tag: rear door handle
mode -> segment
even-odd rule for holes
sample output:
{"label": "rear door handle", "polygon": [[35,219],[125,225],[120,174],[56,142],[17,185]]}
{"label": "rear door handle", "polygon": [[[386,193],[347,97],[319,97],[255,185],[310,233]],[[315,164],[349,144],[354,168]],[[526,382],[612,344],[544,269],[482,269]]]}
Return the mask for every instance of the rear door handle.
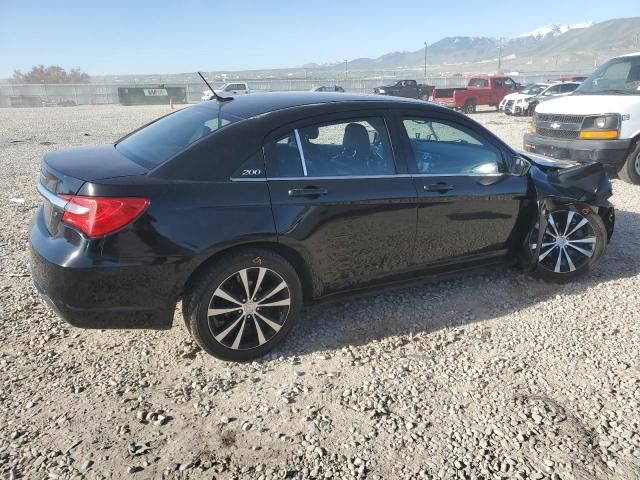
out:
{"label": "rear door handle", "polygon": [[426,191],[444,193],[448,192],[454,188],[452,185],[441,182],[439,183],[424,185],[423,189]]}
{"label": "rear door handle", "polygon": [[326,195],[329,193],[327,189],[323,188],[311,187],[307,187],[300,189],[292,189],[287,192],[290,197],[312,197],[310,198],[317,197],[322,195]]}

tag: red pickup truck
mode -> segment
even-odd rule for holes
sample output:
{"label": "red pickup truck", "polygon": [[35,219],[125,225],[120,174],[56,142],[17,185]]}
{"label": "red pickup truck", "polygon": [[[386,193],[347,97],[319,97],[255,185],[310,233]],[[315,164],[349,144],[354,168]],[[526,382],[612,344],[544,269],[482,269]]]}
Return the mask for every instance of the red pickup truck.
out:
{"label": "red pickup truck", "polygon": [[433,90],[432,97],[432,102],[463,111],[468,114],[476,111],[476,106],[481,105],[486,105],[498,107],[501,100],[508,94],[518,91],[520,86],[513,80],[510,77],[502,76],[482,75],[471,77],[468,82],[467,87],[461,88],[437,88]]}

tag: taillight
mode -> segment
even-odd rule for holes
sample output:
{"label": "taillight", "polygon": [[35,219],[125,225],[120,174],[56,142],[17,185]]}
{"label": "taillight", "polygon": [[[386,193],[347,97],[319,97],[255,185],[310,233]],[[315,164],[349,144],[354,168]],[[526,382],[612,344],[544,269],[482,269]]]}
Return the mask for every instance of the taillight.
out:
{"label": "taillight", "polygon": [[59,195],[59,197],[68,202],[65,206],[62,221],[77,228],[90,237],[99,237],[113,232],[132,222],[145,210],[150,203],[148,199],[142,198],[91,197],[87,196]]}

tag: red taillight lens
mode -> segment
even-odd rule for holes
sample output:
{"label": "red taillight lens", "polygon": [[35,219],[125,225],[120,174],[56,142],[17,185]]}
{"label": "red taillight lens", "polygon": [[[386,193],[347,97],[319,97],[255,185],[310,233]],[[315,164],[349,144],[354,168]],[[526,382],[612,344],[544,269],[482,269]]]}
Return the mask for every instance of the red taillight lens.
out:
{"label": "red taillight lens", "polygon": [[99,237],[113,232],[130,223],[142,213],[150,203],[148,199],[142,198],[89,197],[85,196],[59,195],[59,197],[67,201],[62,218],[62,221],[79,229],[89,237]]}

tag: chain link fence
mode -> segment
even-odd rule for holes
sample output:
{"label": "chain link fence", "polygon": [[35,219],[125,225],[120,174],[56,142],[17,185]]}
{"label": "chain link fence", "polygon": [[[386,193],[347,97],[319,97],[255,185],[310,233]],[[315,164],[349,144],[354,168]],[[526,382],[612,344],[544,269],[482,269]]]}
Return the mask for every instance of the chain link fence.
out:
{"label": "chain link fence", "polygon": [[[153,85],[135,84],[91,84],[74,85],[66,84],[30,84],[26,85],[16,84],[8,84],[0,85],[0,107],[28,107],[118,104],[118,88],[136,87],[157,88],[157,84]],[[398,80],[391,76],[390,78],[343,79],[260,79],[246,80],[252,92],[287,91],[310,91],[322,86],[340,85],[349,93],[372,93],[374,87]],[[461,76],[440,76],[418,79],[419,83],[433,85],[438,88],[459,87],[465,86],[469,77]],[[187,103],[198,103],[207,87],[201,83],[173,83],[163,85],[167,87],[181,87],[186,89]],[[524,84],[543,81],[560,75],[556,73],[522,76],[511,76],[515,81]],[[214,88],[221,87],[218,81]]]}

